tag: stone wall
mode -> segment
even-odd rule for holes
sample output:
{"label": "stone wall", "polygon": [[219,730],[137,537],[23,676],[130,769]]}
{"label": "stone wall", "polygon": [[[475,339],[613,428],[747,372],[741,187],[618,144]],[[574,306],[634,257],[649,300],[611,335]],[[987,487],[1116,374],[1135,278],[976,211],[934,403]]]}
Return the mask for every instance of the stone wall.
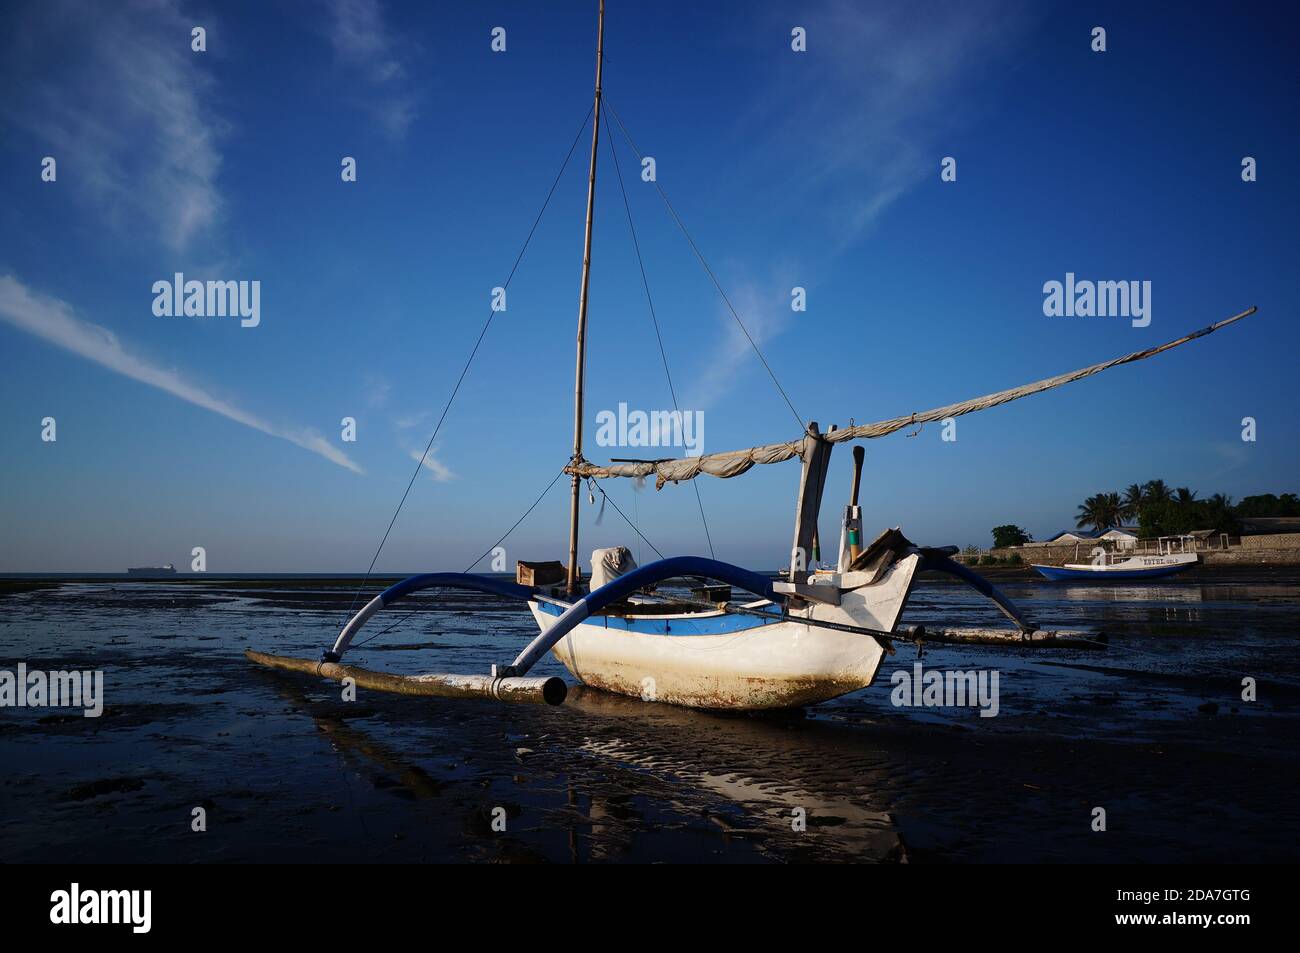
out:
{"label": "stone wall", "polygon": [[1243,549],[1262,549],[1277,550],[1300,549],[1300,533],[1292,533],[1288,534],[1282,534],[1247,536],[1242,537],[1240,542]]}
{"label": "stone wall", "polygon": [[1227,551],[1212,552],[1203,554],[1203,562],[1207,565],[1250,565],[1273,566],[1300,566],[1300,547],[1281,548],[1241,547],[1230,547]]}
{"label": "stone wall", "polygon": [[1060,545],[1034,545],[1030,546],[994,548],[989,551],[991,555],[1004,559],[1014,554],[1018,554],[1024,562],[1051,565],[1058,565],[1068,562],[1089,562],[1095,543],[1079,543],[1077,549],[1074,543]]}

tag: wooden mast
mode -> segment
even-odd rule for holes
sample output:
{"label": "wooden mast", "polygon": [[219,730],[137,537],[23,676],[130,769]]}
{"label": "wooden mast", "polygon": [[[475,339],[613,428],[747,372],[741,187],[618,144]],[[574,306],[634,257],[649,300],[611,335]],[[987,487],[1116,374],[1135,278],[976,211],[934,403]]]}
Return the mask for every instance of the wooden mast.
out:
{"label": "wooden mast", "polygon": [[[574,432],[572,463],[576,465],[582,461],[583,414],[585,369],[585,341],[591,256],[598,142],[601,116],[601,83],[603,60],[603,30],[604,0],[599,0],[597,55],[593,116],[593,128],[585,227],[583,264],[581,281],[576,349]],[[571,484],[571,509],[569,551],[566,586],[568,592],[571,596],[577,592],[579,580],[578,551],[580,489],[581,478],[574,472]]]}

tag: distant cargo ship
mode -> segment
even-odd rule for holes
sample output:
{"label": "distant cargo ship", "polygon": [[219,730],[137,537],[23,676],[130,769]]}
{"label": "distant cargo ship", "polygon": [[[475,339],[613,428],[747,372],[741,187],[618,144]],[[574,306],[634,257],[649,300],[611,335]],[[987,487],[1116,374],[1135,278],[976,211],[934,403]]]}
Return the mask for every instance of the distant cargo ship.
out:
{"label": "distant cargo ship", "polygon": [[165,564],[167,565],[156,567],[137,567],[127,568],[128,575],[137,576],[171,575],[177,572],[172,564]]}

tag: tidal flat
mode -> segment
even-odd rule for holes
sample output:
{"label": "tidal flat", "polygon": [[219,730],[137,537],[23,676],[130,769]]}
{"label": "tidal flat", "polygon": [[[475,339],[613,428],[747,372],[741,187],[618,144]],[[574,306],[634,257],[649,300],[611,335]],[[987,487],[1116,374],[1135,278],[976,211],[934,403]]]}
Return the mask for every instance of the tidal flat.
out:
{"label": "tidal flat", "polygon": [[[914,670],[918,647],[898,641],[872,687],[804,711],[769,714],[722,714],[669,707],[580,688],[553,659],[534,671],[566,677],[572,691],[558,708],[361,693],[344,702],[339,684],[255,668],[242,657],[245,648],[315,658],[345,620],[355,582],[332,580],[15,581],[0,590],[0,670],[103,671],[103,713],[90,719],[74,708],[0,707],[0,861],[7,862],[1127,862],[1293,862],[1300,858],[1293,796],[1299,785],[1300,577],[1272,571],[1136,586],[1063,586],[1022,579],[1004,582],[1009,596],[1052,627],[1100,629],[1110,638],[1106,651],[926,646],[922,667],[998,672],[997,717],[980,717],[978,707],[899,707],[891,702],[893,673]],[[511,657],[536,631],[519,604],[472,592],[416,596],[397,627],[349,655],[350,664],[394,672],[480,672]],[[998,624],[996,611],[970,590],[927,579],[914,592],[903,621],[931,626]],[[1246,678],[1255,679],[1255,700],[1242,699]]]}

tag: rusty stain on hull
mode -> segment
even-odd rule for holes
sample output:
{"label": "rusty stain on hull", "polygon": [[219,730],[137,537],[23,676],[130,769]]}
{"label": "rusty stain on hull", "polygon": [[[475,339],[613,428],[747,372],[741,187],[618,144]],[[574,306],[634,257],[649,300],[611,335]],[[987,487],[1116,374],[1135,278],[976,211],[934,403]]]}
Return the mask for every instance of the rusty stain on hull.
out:
{"label": "rusty stain on hull", "polygon": [[630,679],[615,672],[596,674],[589,671],[584,673],[581,679],[587,686],[620,694],[666,703],[706,709],[727,709],[766,710],[801,707],[821,702],[869,686],[870,680],[822,677],[782,678],[758,676],[737,676],[736,680],[744,684],[743,689],[725,686],[720,679],[713,679],[711,686],[705,683],[711,680],[702,678],[700,686],[694,690],[671,689],[658,691],[654,698],[645,698],[640,679]]}

